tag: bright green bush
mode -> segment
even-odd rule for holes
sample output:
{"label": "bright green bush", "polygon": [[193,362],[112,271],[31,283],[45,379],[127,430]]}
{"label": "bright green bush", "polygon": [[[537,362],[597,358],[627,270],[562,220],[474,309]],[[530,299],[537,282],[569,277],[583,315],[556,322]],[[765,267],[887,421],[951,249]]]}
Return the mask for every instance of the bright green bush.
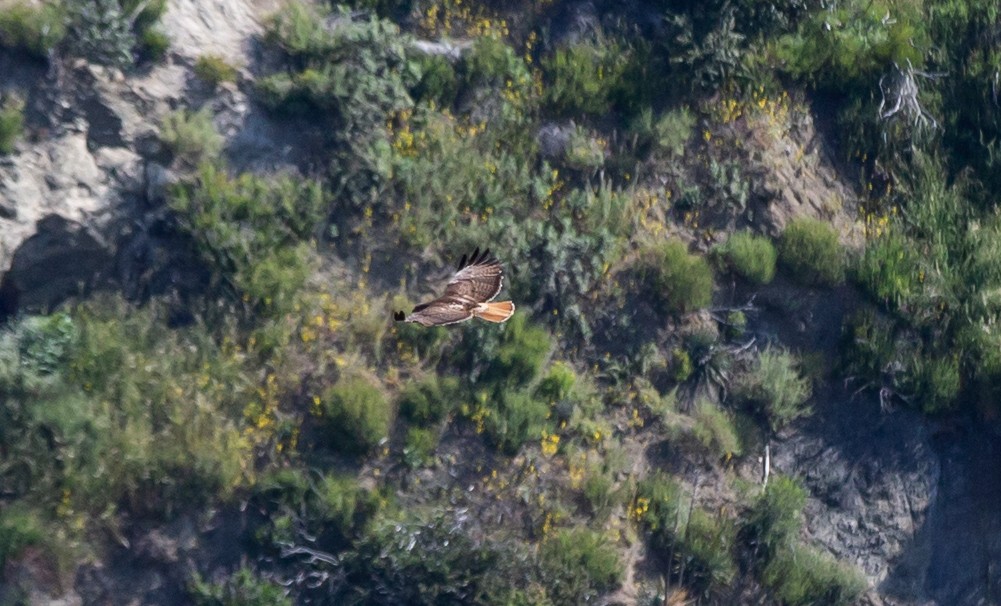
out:
{"label": "bright green bush", "polygon": [[905,237],[896,229],[891,228],[889,233],[870,242],[855,265],[855,273],[859,282],[875,299],[894,309],[912,299],[920,288],[920,275],[924,272],[920,267],[920,258],[915,254],[916,244]]}
{"label": "bright green bush", "polygon": [[386,396],[374,382],[361,375],[348,375],[341,378],[321,395],[322,417],[329,433],[331,446],[338,450],[351,453],[365,453],[378,445],[380,441],[388,436],[393,414],[392,405]]}
{"label": "bright green bush", "polygon": [[845,258],[835,230],[830,224],[816,219],[801,218],[790,221],[780,239],[779,248],[779,258],[783,265],[788,268],[794,278],[804,284],[826,286],[836,286],[844,280],[845,266]]}
{"label": "bright green bush", "polygon": [[[775,48],[784,68],[818,87],[842,90],[868,86],[893,65],[922,65],[928,41],[924,27],[926,22],[919,4],[897,3],[890,0],[849,0],[832,7],[814,9],[801,23],[797,32],[779,38]],[[886,19],[889,10],[894,19]]]}
{"label": "bright green bush", "polygon": [[62,6],[57,3],[45,3],[40,6],[31,5],[24,1],[19,1],[0,9],[0,47],[23,50],[41,58],[46,58],[49,52],[60,43],[66,34],[65,15]]}
{"label": "bright green bush", "polygon": [[160,139],[171,153],[188,167],[195,167],[204,162],[217,160],[223,147],[224,139],[215,129],[210,111],[204,109],[194,112],[184,108],[167,114],[163,119],[160,130]]}
{"label": "bright green bush", "polygon": [[766,237],[753,234],[746,231],[741,231],[733,234],[721,248],[721,252],[732,270],[744,278],[756,284],[768,284],[774,277],[777,259],[777,253],[770,239]]}
{"label": "bright green bush", "polygon": [[6,97],[0,105],[0,154],[9,154],[13,152],[16,141],[22,134],[24,127],[24,101],[18,97],[14,96]]}
{"label": "bright green bush", "polygon": [[780,551],[769,561],[762,573],[762,578],[766,586],[770,588],[782,603],[789,606],[846,606],[855,603],[867,587],[865,580],[856,569],[812,548],[801,546],[795,546]]}
{"label": "bright green bush", "polygon": [[777,349],[768,348],[761,352],[748,370],[737,377],[733,389],[734,396],[747,404],[764,417],[772,429],[777,429],[808,412],[807,402],[812,392],[810,380],[801,376],[798,366],[799,362],[793,354]]}
{"label": "bright green bush", "polygon": [[218,55],[210,54],[200,55],[194,66],[194,73],[204,81],[212,86],[216,86],[224,82],[235,82],[238,76],[238,70],[226,61],[226,59]]}
{"label": "bright green bush", "polygon": [[645,252],[641,267],[641,276],[652,291],[653,298],[661,310],[668,313],[683,313],[708,306],[711,302],[713,283],[712,271],[707,261],[702,257],[689,253],[685,244],[677,240],[671,240],[661,245],[655,246]]}
{"label": "bright green bush", "polygon": [[695,437],[709,450],[718,456],[739,456],[742,452],[740,441],[732,421],[723,410],[708,401],[700,400],[695,407],[695,423],[693,430]]}
{"label": "bright green bush", "polygon": [[615,588],[621,580],[624,571],[615,545],[599,533],[581,527],[560,530],[543,541],[540,547],[539,555],[543,578],[547,586],[548,594],[556,604],[578,604],[587,602]]}
{"label": "bright green bush", "polygon": [[277,583],[263,579],[248,568],[242,567],[224,580],[215,583],[202,580],[198,575],[188,585],[188,595],[196,606],[292,606],[293,602],[286,589]]}

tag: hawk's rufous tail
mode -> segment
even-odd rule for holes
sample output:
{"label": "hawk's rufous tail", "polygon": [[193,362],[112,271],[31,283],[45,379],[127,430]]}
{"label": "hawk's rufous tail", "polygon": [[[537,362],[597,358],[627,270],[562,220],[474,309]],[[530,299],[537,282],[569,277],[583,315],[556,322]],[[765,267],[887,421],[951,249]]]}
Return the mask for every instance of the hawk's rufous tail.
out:
{"label": "hawk's rufous tail", "polygon": [[504,322],[512,316],[515,310],[515,306],[512,301],[502,301],[500,302],[492,302],[486,303],[487,309],[483,311],[474,311],[474,316],[491,322],[500,323]]}

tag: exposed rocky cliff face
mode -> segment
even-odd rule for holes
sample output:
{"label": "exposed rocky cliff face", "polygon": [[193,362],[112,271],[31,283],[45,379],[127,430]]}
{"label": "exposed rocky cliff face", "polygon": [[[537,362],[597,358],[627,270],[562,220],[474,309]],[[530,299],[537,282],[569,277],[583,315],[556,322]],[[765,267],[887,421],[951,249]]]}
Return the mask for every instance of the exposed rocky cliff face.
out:
{"label": "exposed rocky cliff face", "polygon": [[[211,106],[218,128],[227,138],[227,156],[235,170],[282,170],[303,161],[294,134],[261,112],[240,85],[206,91],[193,77],[191,67],[202,53],[220,54],[250,76],[263,17],[278,5],[273,0],[170,0],[162,24],[172,42],[168,61],[143,73],[127,75],[81,62],[50,67],[0,52],[0,91],[17,90],[28,99],[28,131],[13,154],[0,160],[0,314],[45,310],[74,295],[103,287],[126,288],[165,250],[152,231],[166,189],[176,178],[157,140],[159,118],[177,107]],[[770,446],[773,470],[802,477],[809,490],[806,536],[864,571],[873,588],[865,598],[872,604],[993,604],[1001,598],[1001,473],[994,463],[1001,459],[1001,437],[959,422],[932,421],[911,412],[882,410],[873,397],[833,383],[818,390],[815,415],[784,431]],[[239,523],[236,519],[201,524],[185,519],[164,527],[136,530],[107,561],[83,567],[73,587],[56,587],[45,581],[47,571],[32,570],[27,557],[12,574],[30,576],[42,587],[30,600],[40,604],[172,603],[180,597],[166,590],[186,575],[192,559],[224,556],[225,545],[235,540]],[[852,218],[852,189],[824,156],[823,143],[806,115],[784,135],[752,138],[749,171],[758,176],[758,229],[777,234],[791,217],[805,214],[834,221],[850,244],[861,242]],[[758,301],[765,313],[760,329],[832,354],[843,314],[854,304],[850,292],[834,297],[808,294],[792,315],[769,303],[767,291]],[[771,293],[783,297],[779,285]]]}

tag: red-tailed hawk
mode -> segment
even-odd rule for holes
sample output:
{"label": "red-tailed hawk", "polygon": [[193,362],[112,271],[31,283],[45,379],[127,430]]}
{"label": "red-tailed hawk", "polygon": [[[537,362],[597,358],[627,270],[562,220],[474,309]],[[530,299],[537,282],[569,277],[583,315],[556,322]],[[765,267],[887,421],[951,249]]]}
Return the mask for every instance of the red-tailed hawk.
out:
{"label": "red-tailed hawk", "polygon": [[409,316],[400,311],[394,313],[395,321],[415,322],[425,326],[434,326],[458,323],[474,317],[497,323],[504,322],[513,315],[515,307],[512,301],[490,302],[501,291],[503,279],[503,270],[499,261],[491,256],[489,249],[480,254],[478,247],[470,257],[463,255],[456,272],[447,284],[444,294],[435,300],[417,305]]}

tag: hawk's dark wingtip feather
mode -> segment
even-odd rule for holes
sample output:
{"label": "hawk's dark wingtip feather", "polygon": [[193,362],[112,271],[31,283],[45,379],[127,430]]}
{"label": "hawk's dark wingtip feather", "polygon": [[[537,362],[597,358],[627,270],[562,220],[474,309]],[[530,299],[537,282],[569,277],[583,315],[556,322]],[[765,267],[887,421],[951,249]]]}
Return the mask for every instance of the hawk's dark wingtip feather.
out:
{"label": "hawk's dark wingtip feather", "polygon": [[457,270],[461,270],[466,265],[467,255],[463,254],[458,264]]}
{"label": "hawk's dark wingtip feather", "polygon": [[396,311],[393,315],[393,319],[398,322],[403,321],[405,318],[405,313],[402,311]]}

